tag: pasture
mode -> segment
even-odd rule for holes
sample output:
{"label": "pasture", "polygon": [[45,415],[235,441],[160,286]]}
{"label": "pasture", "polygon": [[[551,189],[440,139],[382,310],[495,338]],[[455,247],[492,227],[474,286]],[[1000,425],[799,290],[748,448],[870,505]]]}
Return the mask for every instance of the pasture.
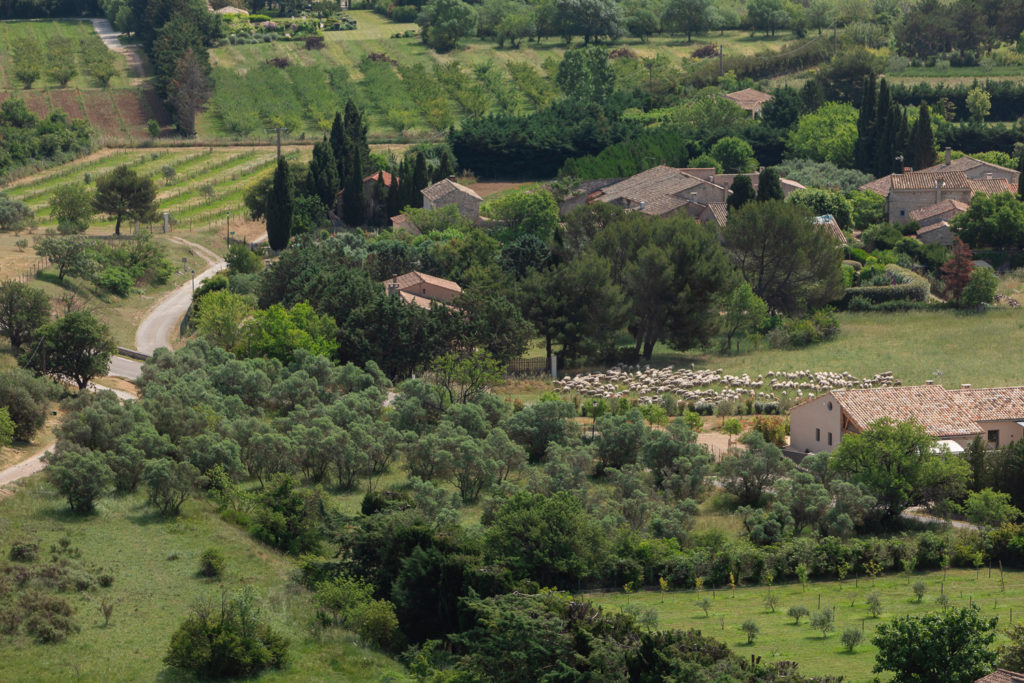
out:
{"label": "pasture", "polygon": [[[706,589],[698,596],[696,591],[595,593],[587,596],[597,604],[616,609],[634,607],[655,610],[660,629],[695,629],[724,642],[740,656],[756,655],[767,661],[793,660],[799,663],[800,672],[806,675],[840,675],[852,683],[870,682],[877,649],[869,643],[877,626],[900,614],[920,615],[942,609],[936,599],[945,594],[949,607],[979,605],[983,616],[999,618],[999,629],[1006,628],[1010,624],[1011,609],[1014,623],[1024,620],[1024,573],[1006,571],[1003,590],[999,569],[983,567],[979,571],[952,568],[945,574],[941,571],[924,573],[883,575],[873,580],[865,577],[847,578],[841,585],[838,581],[810,582],[805,588],[798,584],[773,585],[770,592],[780,600],[773,613],[765,604],[768,586]],[[806,617],[798,625],[785,613],[792,606],[805,606],[811,614],[824,609],[835,609],[835,630],[823,638],[822,633],[812,629]],[[846,628],[862,628],[863,640],[851,653],[840,643],[840,636]],[[739,625],[751,618],[761,630],[755,642],[749,645]],[[873,617],[865,602],[872,592],[880,597],[882,610],[877,618]],[[927,586],[922,601],[917,601],[912,586],[919,580]],[[696,603],[704,597],[712,602],[707,615]],[[880,679],[888,680],[892,674],[881,674]]]}
{"label": "pasture", "polygon": [[[96,515],[85,518],[69,514],[66,502],[36,476],[11,496],[0,500],[0,535],[4,560],[13,541],[38,542],[44,559],[48,548],[66,536],[81,552],[83,560],[100,567],[115,578],[111,587],[64,594],[76,611],[73,617],[81,630],[58,645],[38,644],[23,636],[4,638],[4,677],[11,680],[55,681],[179,680],[162,662],[172,634],[197,600],[218,604],[223,593],[252,586],[271,625],[292,641],[287,669],[265,673],[259,680],[278,681],[403,679],[402,668],[383,654],[359,646],[353,634],[335,629],[312,630],[315,609],[308,593],[289,581],[297,562],[249,538],[245,531],[221,519],[207,501],[189,501],[178,518],[168,519],[153,514],[142,494],[101,499]],[[227,559],[225,576],[218,580],[197,577],[199,556],[210,547],[218,548]],[[115,604],[107,627],[100,610],[101,597]]]}

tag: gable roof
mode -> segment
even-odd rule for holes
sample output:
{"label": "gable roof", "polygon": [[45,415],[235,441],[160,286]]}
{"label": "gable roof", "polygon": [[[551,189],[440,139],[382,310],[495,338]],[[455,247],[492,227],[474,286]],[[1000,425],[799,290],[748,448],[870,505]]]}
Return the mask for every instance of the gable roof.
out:
{"label": "gable roof", "polygon": [[949,164],[942,162],[922,170],[921,172],[961,171],[970,174],[979,171],[983,172],[987,170],[998,171],[1013,174],[1017,174],[1016,170],[981,160],[968,156],[964,156],[956,159],[952,159]]}
{"label": "gable roof", "polygon": [[915,172],[894,174],[890,176],[892,190],[932,190],[940,188],[944,190],[970,190],[967,177],[962,171],[934,173]]}
{"label": "gable roof", "polygon": [[983,388],[979,389],[969,388],[949,391],[953,398],[975,421],[1016,420],[1024,418],[1024,387],[1002,387],[998,388]]}
{"label": "gable roof", "polygon": [[892,187],[892,182],[891,175],[887,175],[859,186],[859,189],[865,191],[872,191],[887,198]]}
{"label": "gable roof", "polygon": [[915,233],[915,236],[919,238],[923,235],[938,230],[947,229],[951,229],[949,222],[945,220],[942,220],[937,222],[931,223],[918,229]]}
{"label": "gable roof", "polygon": [[588,201],[597,201],[612,203],[653,215],[662,215],[682,207],[687,201],[679,194],[706,182],[679,169],[663,165],[659,165],[604,188],[592,194]]}
{"label": "gable roof", "polygon": [[434,276],[417,271],[413,271],[382,281],[382,284],[389,286],[397,286],[398,291],[403,291],[417,286],[423,284],[428,284],[448,290],[455,293],[461,293],[462,289],[457,283],[446,279]]}
{"label": "gable roof", "polygon": [[983,178],[979,179],[968,179],[967,183],[972,192],[976,194],[996,194],[1004,192],[1015,192],[1015,188],[1013,188],[1008,180],[1004,178]]}
{"label": "gable roof", "polygon": [[920,223],[928,219],[948,213],[952,212],[957,214],[965,212],[970,208],[967,203],[954,199],[945,199],[939,202],[914,210],[909,213],[909,218]]}
{"label": "gable roof", "polygon": [[724,227],[727,221],[728,207],[727,203],[721,202],[712,202],[707,205],[700,220],[706,221],[714,221],[719,227]]}
{"label": "gable roof", "polygon": [[1024,683],[1024,674],[1004,669],[998,668],[986,676],[976,680],[975,683]]}
{"label": "gable roof", "polygon": [[378,176],[381,175],[383,176],[383,182],[385,186],[390,187],[393,182],[393,178],[391,173],[385,171],[381,171],[370,174],[363,178],[364,183],[377,180]]}
{"label": "gable roof", "polygon": [[421,192],[424,198],[435,201],[455,192],[461,193],[482,201],[482,198],[474,191],[470,188],[454,181],[450,179],[446,178],[423,189]]}
{"label": "gable roof", "polygon": [[756,109],[772,99],[772,95],[750,88],[740,90],[726,94],[723,96],[733,101],[745,110],[751,110]]}
{"label": "gable roof", "polygon": [[859,430],[864,430],[872,423],[886,416],[900,422],[915,421],[922,425],[928,434],[934,437],[969,436],[979,433],[980,428],[964,408],[962,401],[957,400],[940,385],[901,386],[852,390],[836,390],[831,392],[853,424]]}

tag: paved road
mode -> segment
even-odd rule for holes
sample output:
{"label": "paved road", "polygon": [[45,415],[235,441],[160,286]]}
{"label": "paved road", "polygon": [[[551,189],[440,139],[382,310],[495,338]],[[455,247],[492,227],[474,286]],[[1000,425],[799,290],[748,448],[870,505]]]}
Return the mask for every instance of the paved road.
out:
{"label": "paved road", "polygon": [[142,362],[122,356],[115,355],[111,357],[111,361],[108,371],[108,376],[119,377],[131,380],[137,379],[141,374]]}
{"label": "paved road", "polygon": [[[181,320],[191,304],[192,290],[191,280],[169,294],[150,310],[136,331],[135,348],[142,353],[151,354],[158,348],[163,347],[171,348],[171,340],[177,338]],[[170,239],[188,246],[211,265],[205,271],[196,275],[195,282],[197,286],[202,282],[225,268],[227,264],[217,254],[206,248],[173,235]]]}

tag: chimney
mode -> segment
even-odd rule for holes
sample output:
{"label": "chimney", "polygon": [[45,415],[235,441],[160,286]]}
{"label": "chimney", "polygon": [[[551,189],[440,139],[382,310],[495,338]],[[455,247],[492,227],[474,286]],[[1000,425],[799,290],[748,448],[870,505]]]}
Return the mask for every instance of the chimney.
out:
{"label": "chimney", "polygon": [[386,290],[389,295],[397,293],[399,290],[399,286],[397,282],[397,273],[392,278],[391,282],[387,283]]}
{"label": "chimney", "polygon": [[993,173],[989,172],[986,172],[985,175],[985,179],[988,180],[992,180],[993,178]]}
{"label": "chimney", "polygon": [[942,191],[944,184],[944,180],[941,178],[937,178],[935,182],[936,191],[935,200],[936,203],[942,201]]}
{"label": "chimney", "polygon": [[970,389],[972,385],[968,383],[966,384],[961,384],[960,388],[963,389]]}
{"label": "chimney", "polygon": [[945,155],[944,162],[947,167],[951,164],[951,147],[947,146],[945,149]]}
{"label": "chimney", "polygon": [[934,381],[932,380],[926,380],[926,385],[934,385]]}
{"label": "chimney", "polygon": [[448,178],[448,180],[452,182],[456,182],[456,177],[453,175],[449,175]]}

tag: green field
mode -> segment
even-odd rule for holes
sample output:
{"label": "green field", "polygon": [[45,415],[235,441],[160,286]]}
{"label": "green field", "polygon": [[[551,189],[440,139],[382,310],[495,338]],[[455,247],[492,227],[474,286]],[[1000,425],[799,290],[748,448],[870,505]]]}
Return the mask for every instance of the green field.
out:
{"label": "green field", "polygon": [[[291,133],[321,134],[331,124],[328,116],[350,98],[364,108],[369,116],[371,141],[431,139],[471,112],[531,111],[557,95],[549,71],[566,50],[563,41],[551,37],[539,43],[524,42],[519,49],[498,49],[492,40],[467,39],[455,52],[437,55],[416,37],[390,37],[418,27],[414,24],[397,24],[369,11],[354,11],[349,14],[358,21],[358,30],[326,32],[326,49],[307,51],[301,42],[277,42],[248,45],[223,45],[210,52],[217,86],[208,112],[200,117],[198,127],[201,138],[248,137],[268,126],[285,125]],[[676,65],[688,63],[695,47],[707,43],[723,44],[727,54],[773,50],[794,39],[790,32],[780,32],[775,38],[753,37],[741,30],[698,36],[690,44],[681,36],[654,36],[646,43],[634,38],[621,38],[612,47],[625,48],[640,57],[664,56]],[[267,64],[268,59],[286,57],[290,65],[281,69]],[[369,59],[371,54],[382,55],[391,61]]]}
{"label": "green field", "polygon": [[[695,591],[668,592],[646,591],[628,594],[619,592],[588,595],[595,603],[610,607],[638,606],[655,610],[658,616],[658,628],[700,629],[704,634],[723,641],[740,656],[758,655],[765,661],[797,660],[804,675],[842,675],[847,682],[858,683],[873,680],[871,671],[877,649],[869,643],[877,624],[888,622],[896,614],[922,614],[941,609],[936,603],[943,585],[943,572],[882,576],[873,581],[862,577],[858,580],[847,579],[841,587],[837,581],[809,583],[805,591],[799,584],[777,585],[770,590],[780,598],[774,614],[764,606],[767,587],[739,587],[733,593],[728,589],[704,590],[701,596],[712,600],[709,617],[695,603],[700,599]],[[998,569],[983,568],[980,572],[969,570],[949,570],[943,587],[950,606],[968,606],[972,601],[981,608],[983,616],[998,616],[1000,629],[1008,626],[1012,609],[1014,623],[1024,619],[1024,572],[1005,572],[1005,591],[1001,589]],[[823,639],[820,631],[812,631],[806,618],[797,626],[785,613],[792,606],[806,606],[812,614],[818,610],[835,607],[835,631]],[[863,628],[864,641],[850,654],[839,641],[842,631],[850,627]],[[756,642],[749,646],[739,626],[748,619],[753,619],[760,629]],[[870,593],[877,593],[881,600],[882,614],[874,619],[864,602]],[[911,587],[915,581],[923,581],[927,588],[921,604],[916,601]]]}
{"label": "green field", "polygon": [[[60,645],[38,645],[23,636],[3,640],[3,679],[31,681],[115,681],[180,680],[161,663],[171,636],[196,600],[219,601],[224,591],[235,591],[244,585],[254,587],[270,624],[291,639],[290,664],[284,671],[267,673],[259,680],[276,681],[338,680],[353,681],[404,679],[401,668],[383,654],[360,647],[351,633],[333,629],[313,633],[314,610],[308,593],[290,581],[296,561],[250,539],[244,531],[220,519],[206,502],[190,501],[179,518],[166,519],[153,515],[142,495],[100,500],[97,514],[85,519],[68,514],[66,502],[36,478],[11,497],[0,499],[0,537],[5,561],[9,543],[18,540],[38,542],[44,559],[50,546],[66,535],[81,551],[84,560],[107,570],[114,576],[113,586],[65,595],[76,610],[74,617],[82,630]],[[224,579],[216,581],[196,577],[199,556],[208,548],[217,547],[228,560]],[[99,605],[102,597],[114,600],[114,609],[108,627],[104,627]]]}

